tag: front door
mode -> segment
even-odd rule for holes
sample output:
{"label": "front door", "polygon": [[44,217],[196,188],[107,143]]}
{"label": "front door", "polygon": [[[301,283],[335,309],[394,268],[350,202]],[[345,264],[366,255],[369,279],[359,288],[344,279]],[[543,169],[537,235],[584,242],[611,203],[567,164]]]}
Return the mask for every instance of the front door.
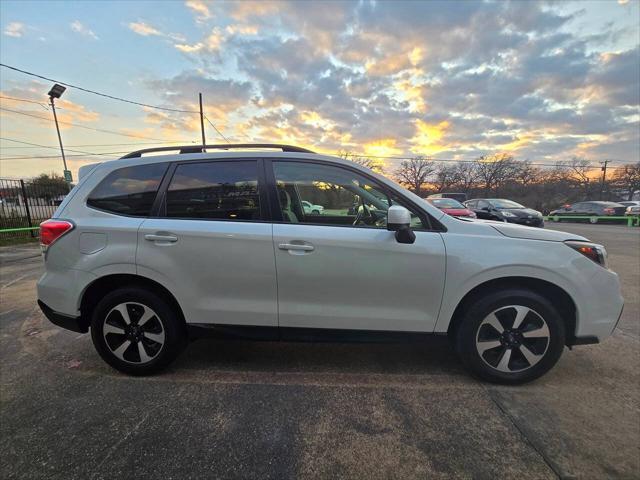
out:
{"label": "front door", "polygon": [[[375,181],[347,167],[309,162],[281,160],[272,162],[276,188],[271,195],[278,200],[271,205],[281,219],[273,228],[278,287],[279,327],[290,327],[431,332],[435,325],[443,292],[445,271],[445,249],[440,233],[429,230],[425,214],[414,211],[412,226],[417,234],[415,244],[401,244],[396,241],[394,233],[386,230],[386,212],[391,203],[407,206],[406,202]],[[320,214],[306,213],[302,201],[324,207]]]}
{"label": "front door", "polygon": [[166,188],[158,218],[147,218],[139,229],[136,260],[139,274],[155,280],[164,285],[175,295],[189,323],[277,326],[277,308],[276,277],[272,239],[272,225],[265,220],[266,202],[256,160],[217,161],[203,162],[184,162],[177,165]]}

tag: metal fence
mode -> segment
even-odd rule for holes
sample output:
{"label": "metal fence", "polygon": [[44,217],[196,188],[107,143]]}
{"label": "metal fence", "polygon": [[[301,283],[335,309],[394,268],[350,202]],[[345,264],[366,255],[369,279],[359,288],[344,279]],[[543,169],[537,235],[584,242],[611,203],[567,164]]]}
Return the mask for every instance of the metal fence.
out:
{"label": "metal fence", "polygon": [[38,237],[38,224],[51,217],[64,198],[59,188],[51,187],[20,179],[6,179],[0,178],[0,239]]}

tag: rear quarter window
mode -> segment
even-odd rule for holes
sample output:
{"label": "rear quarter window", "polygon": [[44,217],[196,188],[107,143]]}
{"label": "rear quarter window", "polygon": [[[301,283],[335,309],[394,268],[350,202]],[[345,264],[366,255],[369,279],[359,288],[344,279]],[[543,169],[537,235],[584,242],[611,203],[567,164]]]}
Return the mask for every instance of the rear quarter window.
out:
{"label": "rear quarter window", "polygon": [[149,216],[160,183],[168,167],[168,163],[156,163],[152,164],[127,167],[116,170],[107,175],[95,188],[88,197],[86,205],[113,213],[134,216]]}

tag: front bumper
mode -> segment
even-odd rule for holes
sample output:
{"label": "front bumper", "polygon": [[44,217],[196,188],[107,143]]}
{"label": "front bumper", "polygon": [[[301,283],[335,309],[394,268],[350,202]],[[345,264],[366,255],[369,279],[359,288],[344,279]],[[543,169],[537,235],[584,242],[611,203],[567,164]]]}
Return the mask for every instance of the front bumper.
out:
{"label": "front bumper", "polygon": [[81,317],[75,317],[56,312],[39,299],[37,302],[43,313],[47,319],[57,326],[79,333],[87,333],[89,329],[88,322]]}

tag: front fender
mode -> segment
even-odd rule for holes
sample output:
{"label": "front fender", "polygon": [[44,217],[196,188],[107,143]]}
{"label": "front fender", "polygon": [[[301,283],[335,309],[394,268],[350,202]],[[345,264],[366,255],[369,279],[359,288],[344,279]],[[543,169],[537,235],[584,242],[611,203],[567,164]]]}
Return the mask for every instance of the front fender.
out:
{"label": "front fender", "polygon": [[[447,331],[455,310],[462,300],[470,291],[488,281],[506,278],[517,277],[533,278],[551,283],[564,290],[573,300],[577,307],[578,319],[579,315],[580,284],[587,278],[594,275],[594,263],[572,251],[560,242],[519,239],[503,237],[468,236],[455,234],[444,234],[447,251],[447,270],[442,304],[434,331],[438,333]],[[472,254],[471,250],[476,250],[476,255]]]}

